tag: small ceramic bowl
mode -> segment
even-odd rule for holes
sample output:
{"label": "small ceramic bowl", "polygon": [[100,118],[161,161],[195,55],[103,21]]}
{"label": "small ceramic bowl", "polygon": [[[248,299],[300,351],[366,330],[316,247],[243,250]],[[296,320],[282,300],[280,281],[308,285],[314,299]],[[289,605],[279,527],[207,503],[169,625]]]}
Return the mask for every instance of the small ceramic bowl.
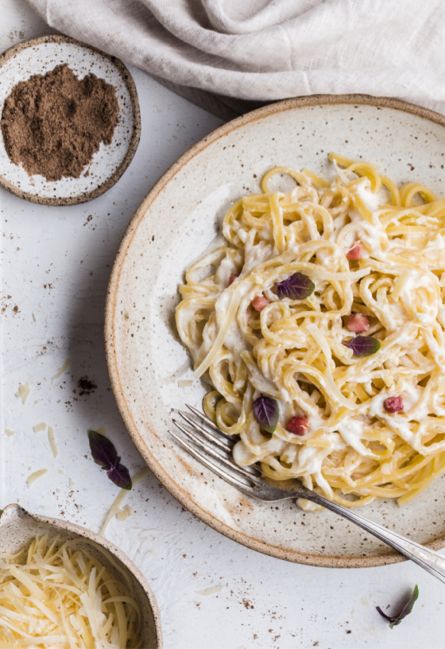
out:
{"label": "small ceramic bowl", "polygon": [[102,194],[118,180],[132,160],[140,138],[140,112],[135,84],[127,68],[117,59],[65,36],[51,35],[22,42],[4,52],[0,57],[0,116],[5,102],[16,83],[29,79],[32,75],[42,75],[51,71],[58,65],[67,64],[80,80],[91,72],[114,87],[119,110],[118,119],[110,145],[102,143],[78,178],[64,177],[56,181],[49,181],[41,175],[29,175],[22,166],[13,163],[6,152],[3,136],[0,128],[0,184],[17,195],[30,201],[50,205],[64,205],[85,202]]}
{"label": "small ceramic bowl", "polygon": [[128,577],[133,590],[129,594],[136,600],[142,615],[142,629],[141,646],[145,649],[161,649],[162,643],[158,609],[153,595],[140,572],[120,550],[101,537],[83,528],[61,520],[43,517],[29,513],[16,504],[9,504],[0,515],[0,559],[15,553],[35,536],[44,534],[57,537],[63,540],[78,539],[84,539],[89,551],[97,552],[97,558],[112,572],[116,572],[115,563]]}

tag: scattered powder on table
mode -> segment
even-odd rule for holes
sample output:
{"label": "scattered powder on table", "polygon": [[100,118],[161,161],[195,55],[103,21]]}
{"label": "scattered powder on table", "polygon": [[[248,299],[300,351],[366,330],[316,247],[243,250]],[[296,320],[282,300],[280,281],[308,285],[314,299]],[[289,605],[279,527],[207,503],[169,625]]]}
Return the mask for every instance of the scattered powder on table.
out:
{"label": "scattered powder on table", "polygon": [[89,395],[97,389],[97,385],[90,379],[86,376],[82,376],[78,381],[79,396]]}
{"label": "scattered powder on table", "polygon": [[5,101],[1,117],[1,127],[7,153],[12,162],[23,167],[29,175],[40,174],[48,180],[58,180],[63,177],[79,177],[92,158],[102,142],[109,145],[118,119],[118,104],[114,87],[91,73],[81,79],[77,78],[71,69],[64,63],[43,75],[35,75],[15,85]]}

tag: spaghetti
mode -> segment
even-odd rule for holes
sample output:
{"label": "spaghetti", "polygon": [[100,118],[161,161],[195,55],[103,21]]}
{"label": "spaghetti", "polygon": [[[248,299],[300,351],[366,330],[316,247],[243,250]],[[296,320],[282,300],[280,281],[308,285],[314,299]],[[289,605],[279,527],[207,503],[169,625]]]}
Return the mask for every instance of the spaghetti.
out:
{"label": "spaghetti", "polygon": [[[224,432],[239,437],[234,449],[234,461],[240,465],[260,464],[263,474],[272,480],[301,479],[303,484],[346,506],[362,505],[376,498],[396,498],[401,504],[420,492],[445,469],[445,326],[445,199],[439,199],[426,187],[415,182],[399,186],[364,161],[355,162],[335,154],[330,154],[334,174],[327,180],[310,171],[276,167],[263,175],[260,194],[244,196],[229,208],[222,225],[223,242],[187,268],[176,313],[177,331],[193,358],[197,375],[205,377],[212,387],[204,399],[204,410]],[[285,177],[295,181],[290,191],[273,191],[272,186]]]}

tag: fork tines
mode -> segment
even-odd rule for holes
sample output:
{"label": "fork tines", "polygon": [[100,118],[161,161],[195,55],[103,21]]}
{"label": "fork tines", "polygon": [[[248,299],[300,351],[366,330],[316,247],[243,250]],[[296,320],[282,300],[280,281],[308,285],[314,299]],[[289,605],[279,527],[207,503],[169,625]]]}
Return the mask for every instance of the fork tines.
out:
{"label": "fork tines", "polygon": [[187,404],[189,412],[177,410],[180,420],[173,417],[172,420],[178,431],[171,431],[172,436],[185,450],[204,466],[235,487],[249,495],[253,495],[253,489],[259,486],[259,471],[253,467],[240,467],[233,462],[232,455],[233,443],[230,437],[222,432],[210,419],[194,407]]}

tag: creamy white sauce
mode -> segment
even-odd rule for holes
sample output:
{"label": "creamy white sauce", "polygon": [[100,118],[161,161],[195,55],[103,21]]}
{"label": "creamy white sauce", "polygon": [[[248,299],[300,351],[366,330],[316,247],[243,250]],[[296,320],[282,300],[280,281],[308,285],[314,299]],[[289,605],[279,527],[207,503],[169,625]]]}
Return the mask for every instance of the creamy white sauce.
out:
{"label": "creamy white sauce", "polygon": [[234,445],[233,453],[234,461],[241,466],[247,466],[262,459],[271,455],[281,455],[287,443],[276,436],[272,436],[271,438],[261,445],[255,445],[250,442],[248,444],[241,439]]}
{"label": "creamy white sauce", "polygon": [[[384,421],[390,430],[393,430],[413,448],[421,453],[422,448],[421,433],[415,433],[410,422],[413,419],[422,419],[427,413],[423,410],[424,404],[420,403],[419,410],[415,410],[416,406],[419,402],[420,392],[416,387],[405,382],[399,389],[389,390],[383,390],[371,400],[368,413]],[[394,413],[390,413],[385,410],[384,405],[385,399],[394,396],[402,396],[404,407],[403,412]]]}
{"label": "creamy white sauce", "polygon": [[237,274],[237,269],[236,265],[233,260],[230,256],[225,256],[219,265],[215,275],[216,279],[218,283],[222,288],[226,288],[228,286],[230,279],[233,274]]}
{"label": "creamy white sauce", "polygon": [[281,459],[285,462],[289,464],[293,464],[293,463],[297,457],[298,452],[298,448],[296,445],[292,444],[288,444],[285,448],[282,454]]}
{"label": "creamy white sauce", "polygon": [[362,181],[356,185],[356,192],[365,206],[371,213],[371,223],[364,219],[358,211],[353,209],[349,211],[349,217],[355,233],[355,238],[363,243],[374,254],[387,244],[387,236],[378,214],[381,199],[378,194],[371,191],[370,184],[368,179],[362,179]]}
{"label": "creamy white sauce", "polygon": [[377,194],[370,189],[370,183],[367,178],[362,180],[362,182],[358,183],[356,187],[357,194],[365,205],[371,212],[375,212],[379,207],[380,200]]}
{"label": "creamy white sauce", "polygon": [[[236,287],[224,290],[215,302],[215,309],[216,321],[218,332],[223,325],[226,319],[228,310],[234,293],[242,297],[250,290],[250,284],[243,282],[237,282]],[[236,317],[230,322],[222,342],[226,348],[239,352],[248,347],[238,325]]]}
{"label": "creamy white sauce", "polygon": [[326,449],[321,449],[307,446],[303,446],[299,448],[298,458],[299,472],[311,474],[320,474],[323,461],[327,453]]}
{"label": "creamy white sauce", "polygon": [[445,236],[441,234],[437,234],[434,238],[429,241],[428,242],[425,248],[425,254],[433,252],[445,252]]}
{"label": "creamy white sauce", "polygon": [[383,227],[377,219],[374,219],[372,223],[370,223],[364,220],[360,213],[355,210],[350,210],[349,214],[351,222],[354,227],[355,235],[356,239],[360,241],[374,253],[378,251],[384,245],[387,240],[387,237]]}
{"label": "creamy white sauce", "polygon": [[421,421],[427,416],[430,410],[428,404],[427,395],[424,388],[421,388],[416,385],[410,384],[407,382],[402,385],[401,397],[402,395],[404,406],[404,411],[408,419],[412,420]]}
{"label": "creamy white sauce", "polygon": [[342,183],[348,183],[356,178],[355,174],[352,172],[339,166],[335,160],[332,160],[328,168],[328,173],[327,175],[328,179],[333,180],[338,177]]}
{"label": "creamy white sauce", "polygon": [[251,383],[259,393],[266,394],[278,398],[279,396],[279,392],[274,382],[265,377],[261,372],[258,367],[254,362],[248,363],[249,379]]}
{"label": "creamy white sauce", "polygon": [[404,412],[409,413],[418,402],[421,397],[421,389],[416,385],[405,382],[401,384],[401,389],[400,393],[403,398]]}
{"label": "creamy white sauce", "polygon": [[365,424],[370,424],[369,420],[367,423],[365,418],[361,416],[348,416],[343,418],[337,426],[337,429],[346,443],[362,456],[375,457],[375,455],[368,449],[364,445],[362,441]]}
{"label": "creamy white sauce", "polygon": [[387,398],[391,396],[395,396],[393,391],[383,390],[370,400],[368,407],[368,411],[369,415],[373,417],[386,418],[387,412],[384,408],[384,402]]}
{"label": "creamy white sauce", "polygon": [[248,237],[248,233],[242,228],[239,228],[237,231],[238,236],[243,243],[245,243]]}
{"label": "creamy white sauce", "polygon": [[441,301],[440,296],[440,287],[437,277],[431,272],[420,268],[418,269],[409,269],[397,279],[394,285],[394,290],[406,310],[414,320],[417,320],[424,325],[433,323],[437,318]]}
{"label": "creamy white sauce", "polygon": [[317,261],[323,266],[327,268],[332,268],[339,256],[337,251],[334,252],[328,249],[324,248],[317,252]]}
{"label": "creamy white sauce", "polygon": [[244,258],[243,274],[246,274],[255,268],[255,267],[271,258],[273,254],[273,250],[271,245],[264,242],[260,242],[255,245],[250,244],[246,242]]}
{"label": "creamy white sauce", "polygon": [[235,445],[233,449],[233,458],[236,464],[240,466],[248,466],[256,462],[258,459],[257,455],[251,451],[247,448],[242,440],[239,440]]}

